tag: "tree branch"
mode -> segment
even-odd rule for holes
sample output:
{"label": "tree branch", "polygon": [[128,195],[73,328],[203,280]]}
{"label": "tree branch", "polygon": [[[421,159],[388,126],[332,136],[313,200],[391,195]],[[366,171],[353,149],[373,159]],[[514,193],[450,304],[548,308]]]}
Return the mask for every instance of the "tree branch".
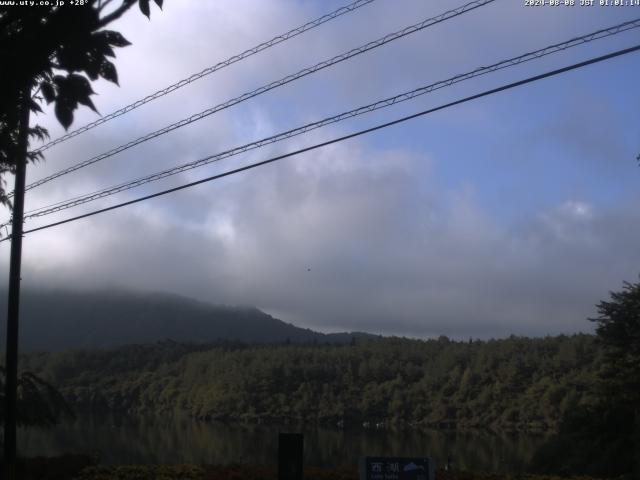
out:
{"label": "tree branch", "polygon": [[103,2],[99,2],[98,11],[100,12],[114,0],[104,0]]}
{"label": "tree branch", "polygon": [[124,0],[122,5],[108,15],[99,20],[98,27],[101,28],[119,18],[128,10],[134,5],[136,0]]}

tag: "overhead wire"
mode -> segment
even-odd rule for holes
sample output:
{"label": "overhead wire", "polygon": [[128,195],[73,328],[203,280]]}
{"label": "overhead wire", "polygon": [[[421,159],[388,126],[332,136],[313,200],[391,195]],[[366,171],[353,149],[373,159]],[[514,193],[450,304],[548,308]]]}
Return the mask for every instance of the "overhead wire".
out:
{"label": "overhead wire", "polygon": [[527,62],[580,45],[618,34],[631,29],[640,27],[640,17],[614,26],[599,30],[514,57],[458,75],[406,92],[317,121],[215,154],[190,162],[170,168],[117,185],[34,209],[26,213],[25,218],[37,218],[93,201],[196,168],[280,141],[303,134],[321,127],[394,105],[443,88],[483,75]]}
{"label": "overhead wire", "polygon": [[[195,181],[165,190],[73,217],[68,218],[24,231],[24,235],[76,221],[171,193],[205,183],[265,165],[326,146],[357,137],[442,110],[474,100],[544,79],[627,54],[639,51],[640,45],[634,46],[557,69],[533,76],[451,102],[372,127],[339,137],[291,152],[277,156]],[[10,238],[10,236],[0,240],[2,242]]]}
{"label": "overhead wire", "polygon": [[28,191],[60,177],[113,156],[135,146],[207,117],[213,114],[306,76],[391,42],[458,16],[495,1],[496,0],[475,0],[457,8],[445,12],[437,16],[429,18],[400,30],[328,59],[289,75],[198,113],[114,148],[106,152],[83,161],[27,185],[24,190]]}
{"label": "overhead wire", "polygon": [[35,152],[42,152],[56,145],[83,133],[131,111],[145,104],[162,97],[193,82],[231,65],[319,26],[343,15],[354,11],[376,0],[356,0],[351,3],[341,7],[316,19],[306,23],[287,32],[276,36],[269,40],[219,62],[151,94],[102,117],[79,128],[65,134],[39,147]]}

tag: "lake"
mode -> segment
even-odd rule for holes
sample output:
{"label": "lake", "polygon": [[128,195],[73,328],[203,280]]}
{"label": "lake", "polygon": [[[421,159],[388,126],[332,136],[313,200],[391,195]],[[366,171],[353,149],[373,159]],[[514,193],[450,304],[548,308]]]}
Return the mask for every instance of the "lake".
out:
{"label": "lake", "polygon": [[29,428],[18,429],[19,454],[25,456],[52,456],[64,453],[81,453],[98,454],[103,464],[174,464],[185,463],[208,464],[250,464],[275,465],[277,457],[277,433],[303,431],[305,464],[322,467],[348,465],[356,465],[360,456],[432,456],[441,467],[450,456],[455,469],[515,473],[523,472],[535,450],[545,440],[542,436],[522,433],[514,434],[498,434],[486,432],[459,432],[447,431],[351,429],[344,430],[314,427],[301,428],[254,425],[231,425],[204,422],[183,418],[160,419],[151,417],[133,418],[113,416],[109,418],[81,417],[49,429]]}

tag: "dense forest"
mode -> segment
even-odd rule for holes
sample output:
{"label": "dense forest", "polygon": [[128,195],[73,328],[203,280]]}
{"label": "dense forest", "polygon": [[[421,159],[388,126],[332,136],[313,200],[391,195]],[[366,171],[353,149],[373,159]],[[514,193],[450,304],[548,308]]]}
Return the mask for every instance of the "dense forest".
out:
{"label": "dense forest", "polygon": [[262,422],[298,421],[361,427],[400,426],[461,428],[492,428],[498,430],[555,430],[566,412],[593,402],[592,387],[603,356],[592,335],[577,335],[534,339],[515,337],[502,340],[454,342],[445,337],[426,341],[392,338],[353,341],[350,345],[308,344],[251,345],[230,343],[202,345],[165,342],[98,351],[73,351],[25,355],[20,364],[57,387],[76,411],[174,414],[185,414],[207,420]]}
{"label": "dense forest", "polygon": [[[338,344],[331,336],[312,336],[309,341],[287,338],[278,342],[243,343],[233,340],[210,343],[188,343],[171,340],[100,350],[75,350],[27,354],[22,357],[22,390],[32,391],[31,412],[39,413],[44,401],[62,399],[77,412],[157,415],[165,417],[183,414],[197,419],[237,422],[326,424],[334,427],[359,428],[432,428],[514,430],[553,432],[536,452],[529,468],[542,473],[584,474],[634,479],[640,476],[640,283],[624,283],[622,291],[610,292],[610,299],[598,303],[595,334],[536,338],[511,337],[499,340],[452,341],[446,337],[430,340],[353,335],[347,343],[343,333]],[[50,410],[50,423],[60,417],[60,408]]]}

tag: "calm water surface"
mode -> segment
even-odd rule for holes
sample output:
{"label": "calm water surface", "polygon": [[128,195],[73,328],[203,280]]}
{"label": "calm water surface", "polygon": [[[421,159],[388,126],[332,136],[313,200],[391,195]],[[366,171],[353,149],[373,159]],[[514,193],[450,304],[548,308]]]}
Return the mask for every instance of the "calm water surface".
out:
{"label": "calm water surface", "polygon": [[129,418],[115,417],[107,418],[81,417],[73,421],[48,429],[27,428],[18,431],[19,453],[24,456],[57,455],[68,452],[98,454],[102,463],[113,464],[174,464],[178,463],[223,464],[241,463],[275,465],[277,456],[277,432],[304,431],[305,464],[319,466],[356,465],[359,457],[364,455],[413,456],[430,456],[436,459],[437,465],[443,465],[450,456],[456,469],[515,473],[524,471],[536,448],[544,441],[544,437],[528,434],[509,434],[499,435],[494,433],[402,430],[344,430],[310,427],[305,428],[262,426],[228,425],[196,421],[189,419]]}

